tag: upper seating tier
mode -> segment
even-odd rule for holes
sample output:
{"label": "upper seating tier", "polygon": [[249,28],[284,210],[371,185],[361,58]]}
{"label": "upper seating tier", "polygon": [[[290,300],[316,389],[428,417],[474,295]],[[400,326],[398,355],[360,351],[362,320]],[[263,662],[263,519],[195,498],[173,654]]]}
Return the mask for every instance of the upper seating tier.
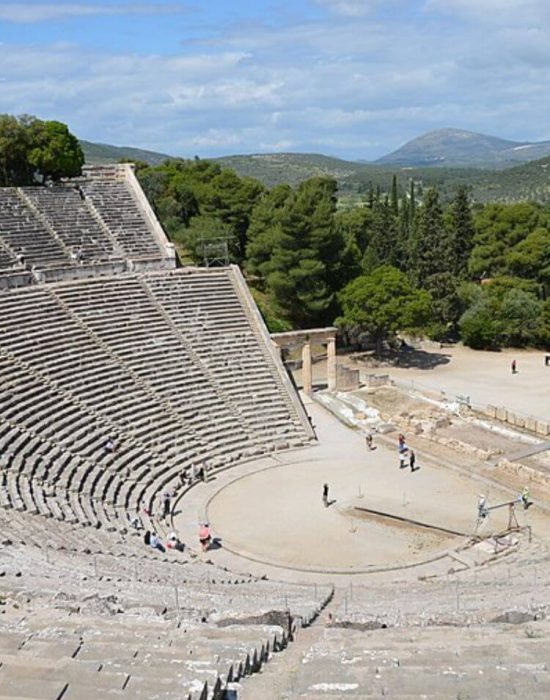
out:
{"label": "upper seating tier", "polygon": [[36,280],[43,281],[88,277],[102,267],[102,274],[120,271],[113,264],[131,269],[146,264],[148,268],[174,267],[173,250],[152,211],[129,164],[107,167],[85,167],[82,177],[44,187],[0,188],[0,277],[6,282],[1,286],[15,286],[8,283],[10,273],[32,269]]}

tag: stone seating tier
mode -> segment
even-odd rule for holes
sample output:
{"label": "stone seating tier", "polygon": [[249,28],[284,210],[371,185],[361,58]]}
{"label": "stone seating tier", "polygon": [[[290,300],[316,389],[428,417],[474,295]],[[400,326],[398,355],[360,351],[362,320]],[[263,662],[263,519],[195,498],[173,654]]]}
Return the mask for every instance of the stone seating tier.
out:
{"label": "stone seating tier", "polygon": [[[4,506],[62,520],[115,529],[126,528],[125,513],[141,507],[156,508],[161,491],[179,487],[182,469],[205,464],[210,472],[238,461],[286,447],[309,443],[309,428],[284,382],[283,369],[267,350],[265,340],[240,293],[233,269],[184,271],[153,273],[36,286],[0,293],[0,463],[5,477],[0,482],[0,499]],[[117,438],[118,448],[112,455],[103,448],[108,435]],[[224,315],[211,300],[218,294],[229,311]],[[201,328],[207,335],[208,343],[202,341]]]}
{"label": "stone seating tier", "polygon": [[[167,240],[151,212],[147,213],[148,205],[131,168],[125,164],[107,170],[87,168],[83,177],[45,187],[0,188],[0,273],[4,282],[14,271],[43,270],[42,279],[78,278],[106,273],[99,269],[101,265],[140,264],[160,268],[168,254],[166,248]],[[26,282],[22,278],[17,285],[33,283],[30,277]],[[16,286],[16,281],[12,280],[8,286]]]}

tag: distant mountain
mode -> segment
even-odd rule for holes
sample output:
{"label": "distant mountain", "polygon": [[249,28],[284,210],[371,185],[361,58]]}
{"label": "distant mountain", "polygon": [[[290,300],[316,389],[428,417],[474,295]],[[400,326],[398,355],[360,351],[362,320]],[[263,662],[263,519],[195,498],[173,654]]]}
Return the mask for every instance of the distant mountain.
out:
{"label": "distant mountain", "polygon": [[268,186],[272,186],[283,182],[291,185],[295,185],[309,178],[317,176],[328,176],[340,181],[352,176],[363,172],[367,166],[363,163],[344,160],[319,154],[289,153],[276,153],[272,154],[258,154],[227,156],[213,159],[221,165],[235,170],[239,175],[258,179]]}
{"label": "distant mountain", "polygon": [[174,157],[162,153],[130,147],[122,147],[80,140],[80,144],[83,150],[85,157],[85,162],[88,164],[115,163],[122,159],[129,159],[142,161],[152,165],[157,165],[169,158]]}
{"label": "distant mountain", "polygon": [[447,128],[429,132],[410,141],[395,151],[378,159],[376,164],[406,167],[431,167],[435,166],[456,167],[501,168],[541,158],[550,154],[550,141],[536,142],[517,142],[464,130]]}
{"label": "distant mountain", "polygon": [[[212,159],[222,166],[234,169],[239,175],[251,177],[259,180],[269,187],[282,183],[287,183],[294,186],[311,177],[326,176],[337,179],[341,204],[345,206],[364,200],[369,189],[379,187],[384,192],[389,192],[393,173],[397,176],[398,184],[401,192],[407,191],[411,178],[421,187],[436,186],[446,202],[453,197],[458,185],[467,185],[470,189],[473,199],[479,202],[493,201],[510,202],[530,199],[541,202],[550,202],[550,156],[531,162],[500,169],[483,169],[479,167],[444,167],[400,165],[379,162],[371,163],[344,160],[319,154],[287,153],[228,156]],[[136,148],[112,146],[81,141],[88,163],[111,163],[123,158],[139,160],[155,165],[172,156]],[[493,139],[501,143],[514,143],[500,139]]]}

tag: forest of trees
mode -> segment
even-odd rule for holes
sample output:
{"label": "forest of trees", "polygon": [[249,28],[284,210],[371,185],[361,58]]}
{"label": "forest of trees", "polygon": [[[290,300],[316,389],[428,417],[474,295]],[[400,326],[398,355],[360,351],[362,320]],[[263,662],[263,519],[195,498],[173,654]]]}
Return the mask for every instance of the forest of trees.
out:
{"label": "forest of trees", "polygon": [[[472,205],[466,185],[459,185],[451,202],[444,205],[436,188],[422,190],[412,181],[405,192],[393,175],[385,192],[369,186],[356,206],[339,210],[337,182],[329,177],[313,177],[294,187],[282,184],[270,188],[210,161],[174,159],[155,167],[137,164],[137,175],[165,230],[178,247],[181,260],[203,264],[205,253],[221,246],[230,260],[242,267],[271,331],[337,324],[349,343],[368,342],[380,349],[402,333],[423,334],[437,340],[460,340],[474,348],[497,348],[505,346],[550,346],[550,208],[534,203]],[[0,186],[40,184],[80,174],[84,159],[78,140],[63,123],[0,114]]]}
{"label": "forest of trees", "polygon": [[548,345],[550,341],[550,210],[534,203],[471,205],[466,186],[459,187],[451,204],[443,206],[436,188],[417,193],[413,182],[408,192],[399,191],[395,176],[386,193],[370,189],[359,207],[338,210],[336,181],[316,176],[293,188],[280,184],[269,190],[251,178],[243,178],[213,162],[173,160],[156,167],[140,167],[137,174],[157,214],[184,256],[200,264],[208,240],[226,240],[231,261],[242,266],[270,329],[305,328],[337,323],[350,342],[369,340],[379,348],[402,332],[425,334],[437,340],[462,340],[473,348],[495,348],[512,345]]}

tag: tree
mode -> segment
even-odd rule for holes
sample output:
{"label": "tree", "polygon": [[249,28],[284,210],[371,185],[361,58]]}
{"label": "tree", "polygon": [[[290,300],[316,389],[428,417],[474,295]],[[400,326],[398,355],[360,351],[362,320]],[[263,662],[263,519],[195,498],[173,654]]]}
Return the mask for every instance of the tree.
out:
{"label": "tree", "polygon": [[342,283],[341,277],[350,261],[345,261],[342,256],[353,253],[351,241],[347,246],[341,228],[335,224],[336,200],[336,182],[328,178],[310,178],[293,191],[278,188],[260,202],[253,214],[247,249],[248,260],[247,269],[263,278],[261,283],[274,310],[288,320],[296,327],[310,327],[332,321],[335,311],[335,293]]}
{"label": "tree", "polygon": [[468,286],[464,289],[466,293],[463,299],[469,303],[469,307],[462,316],[459,322],[461,336],[464,343],[476,349],[537,344],[544,337],[543,316],[544,306],[537,296],[538,285],[530,281],[507,277],[500,277],[483,286]]}
{"label": "tree", "polygon": [[443,222],[443,213],[437,190],[431,188],[426,193],[423,205],[419,211],[417,224],[411,238],[410,263],[412,278],[418,284],[424,282],[429,276],[447,271],[451,255],[449,243],[449,237]]}
{"label": "tree", "polygon": [[30,184],[32,180],[32,170],[29,165],[27,155],[29,148],[29,134],[26,125],[27,117],[18,118],[3,113],[0,117],[0,186],[13,186]]}
{"label": "tree", "polygon": [[449,221],[449,240],[450,266],[449,271],[456,275],[459,279],[464,279],[467,274],[468,262],[473,246],[475,231],[471,209],[467,189],[465,186],[460,186],[451,205]]}
{"label": "tree", "polygon": [[427,326],[430,316],[431,297],[428,292],[414,288],[405,274],[390,266],[381,266],[369,275],[360,276],[348,284],[338,295],[342,308],[342,315],[336,319],[336,325],[354,335],[367,333],[376,344],[377,351],[381,350],[383,341],[390,338],[400,331],[419,331]]}
{"label": "tree", "polygon": [[78,141],[65,124],[55,121],[43,121],[31,116],[14,117],[3,114],[0,118],[0,160],[1,184],[5,186],[31,185],[37,181],[43,184],[48,180],[56,181],[64,177],[74,177],[80,175],[84,159],[83,152]]}
{"label": "tree", "polygon": [[397,185],[397,176],[394,174],[392,177],[391,193],[391,197],[390,201],[391,211],[394,217],[397,217],[399,212],[398,190]]}
{"label": "tree", "polygon": [[[469,273],[476,278],[486,277],[490,278],[501,275],[518,274],[533,277],[532,257],[528,249],[529,245],[522,242],[539,229],[550,231],[550,212],[537,204],[529,202],[513,204],[488,204],[475,216],[475,228],[474,245],[469,262]],[[541,234],[539,233],[532,242],[539,248]],[[539,265],[546,266],[543,255]],[[523,265],[526,261],[525,252],[527,256],[527,266]],[[514,256],[517,251],[519,257]]]}
{"label": "tree", "polygon": [[499,333],[499,326],[494,316],[494,312],[489,301],[486,297],[482,297],[461,316],[459,323],[461,337],[464,343],[474,349],[490,349],[496,346]]}

